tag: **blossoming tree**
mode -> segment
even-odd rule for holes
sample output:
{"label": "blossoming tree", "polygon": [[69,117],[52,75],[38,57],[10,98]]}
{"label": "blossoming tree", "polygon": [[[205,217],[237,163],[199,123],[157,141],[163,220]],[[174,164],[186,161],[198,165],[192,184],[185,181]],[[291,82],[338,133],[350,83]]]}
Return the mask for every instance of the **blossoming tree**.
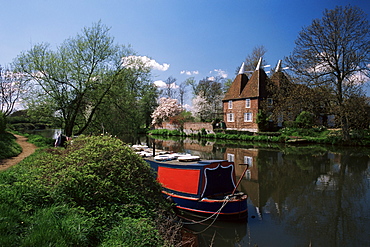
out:
{"label": "blossoming tree", "polygon": [[180,113],[182,110],[181,106],[178,104],[178,100],[177,99],[165,98],[164,97],[159,99],[159,105],[152,114],[151,116],[153,120],[152,121],[152,125],[161,124],[162,122],[167,120],[167,119]]}

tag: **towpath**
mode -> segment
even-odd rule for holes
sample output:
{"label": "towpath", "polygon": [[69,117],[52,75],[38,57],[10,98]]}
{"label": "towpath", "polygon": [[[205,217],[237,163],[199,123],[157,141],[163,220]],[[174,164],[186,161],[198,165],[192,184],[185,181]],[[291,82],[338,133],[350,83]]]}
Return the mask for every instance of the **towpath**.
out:
{"label": "towpath", "polygon": [[25,158],[34,153],[37,148],[35,145],[28,142],[26,137],[18,135],[13,135],[17,138],[16,141],[22,148],[22,151],[18,156],[7,159],[0,160],[0,171],[4,170],[12,166],[17,164]]}

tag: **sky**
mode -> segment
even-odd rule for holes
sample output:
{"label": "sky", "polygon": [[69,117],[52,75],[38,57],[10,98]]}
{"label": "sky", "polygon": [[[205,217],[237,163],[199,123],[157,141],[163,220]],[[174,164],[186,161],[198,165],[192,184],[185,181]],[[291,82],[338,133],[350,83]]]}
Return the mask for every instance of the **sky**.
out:
{"label": "sky", "polygon": [[337,6],[351,5],[360,7],[366,14],[370,15],[370,0],[223,0],[62,0],[0,0],[1,11],[0,18],[0,65],[5,66],[13,61],[20,53],[29,50],[34,44],[47,43],[56,48],[65,40],[78,34],[85,27],[90,27],[99,21],[110,28],[110,35],[115,38],[115,42],[122,45],[131,45],[134,51],[153,65],[153,79],[158,85],[172,75],[180,83],[193,76],[197,81],[206,77],[219,76],[233,80],[237,69],[256,46],[262,45],[268,50],[264,58],[271,67],[276,66],[278,60],[290,55],[295,45],[295,41],[303,27],[311,25],[313,19],[321,18],[325,9],[333,9]]}

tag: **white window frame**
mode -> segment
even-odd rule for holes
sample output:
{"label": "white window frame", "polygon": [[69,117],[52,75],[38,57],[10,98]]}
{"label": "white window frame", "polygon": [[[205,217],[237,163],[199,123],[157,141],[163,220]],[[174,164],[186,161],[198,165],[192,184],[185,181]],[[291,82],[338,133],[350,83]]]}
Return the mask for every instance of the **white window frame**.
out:
{"label": "white window frame", "polygon": [[234,122],[234,113],[227,113],[227,122]]}
{"label": "white window frame", "polygon": [[235,155],[233,154],[227,153],[227,160],[230,162],[234,162],[235,158]]}
{"label": "white window frame", "polygon": [[246,102],[245,106],[246,108],[250,108],[251,106],[251,100],[250,99],[246,99],[245,104]]}
{"label": "white window frame", "polygon": [[251,167],[253,166],[253,157],[249,156],[244,156],[244,164],[248,164],[250,168]]}
{"label": "white window frame", "polygon": [[244,113],[244,122],[253,122],[253,113]]}
{"label": "white window frame", "polygon": [[233,104],[232,100],[229,100],[228,103],[228,109],[232,109],[233,105]]}

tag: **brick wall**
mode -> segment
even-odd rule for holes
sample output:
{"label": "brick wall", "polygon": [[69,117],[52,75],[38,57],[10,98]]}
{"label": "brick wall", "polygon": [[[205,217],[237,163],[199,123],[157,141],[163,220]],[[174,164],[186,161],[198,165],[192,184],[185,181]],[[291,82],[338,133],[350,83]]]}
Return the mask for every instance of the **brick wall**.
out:
{"label": "brick wall", "polygon": [[[187,134],[195,134],[199,132],[204,128],[207,132],[208,133],[214,133],[212,124],[211,123],[195,122],[187,122],[185,123],[184,124],[184,132]],[[162,122],[162,126],[157,126],[154,128],[158,129],[162,129],[175,130],[179,129],[179,127],[168,122],[164,122],[163,124]]]}
{"label": "brick wall", "polygon": [[[226,123],[226,127],[227,129],[238,130],[242,130],[246,131],[257,132],[258,130],[258,125],[256,122],[258,110],[259,102],[259,98],[255,98],[250,100],[250,108],[246,108],[246,101],[245,99],[233,100],[232,103],[232,107],[233,108],[229,109],[229,104],[228,100],[223,102],[224,116],[224,122]],[[244,113],[252,113],[253,118],[251,122],[245,122],[244,119]],[[234,122],[229,122],[228,117],[228,113],[233,113],[234,115]]]}

